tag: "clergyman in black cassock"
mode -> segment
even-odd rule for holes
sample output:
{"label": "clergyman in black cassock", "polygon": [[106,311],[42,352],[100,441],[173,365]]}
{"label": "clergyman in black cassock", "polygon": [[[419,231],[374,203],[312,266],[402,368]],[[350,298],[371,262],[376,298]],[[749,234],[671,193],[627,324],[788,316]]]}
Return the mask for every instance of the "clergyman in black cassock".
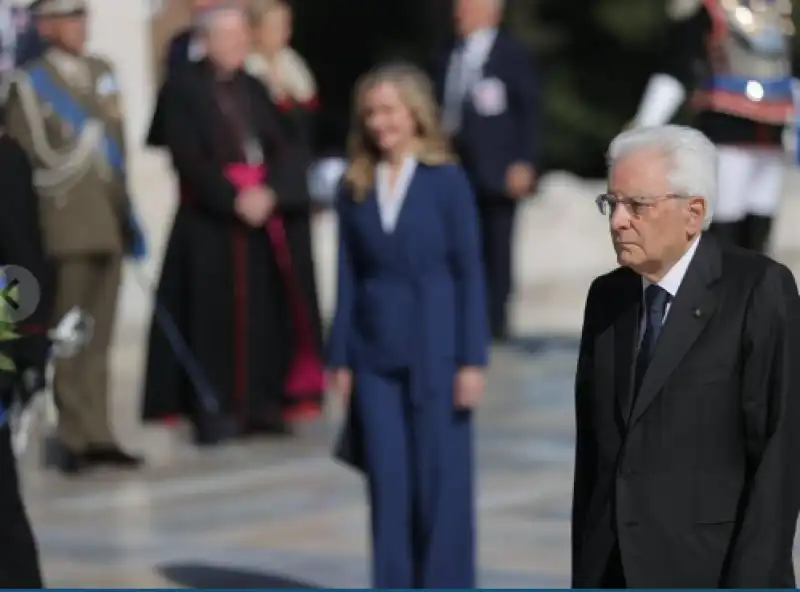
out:
{"label": "clergyman in black cassock", "polygon": [[[285,432],[281,414],[283,383],[290,362],[292,330],[289,310],[274,252],[264,228],[253,228],[244,224],[235,213],[236,188],[225,179],[224,170],[228,164],[248,161],[245,146],[255,143],[269,171],[268,183],[275,189],[279,209],[290,206],[297,180],[291,176],[305,174],[289,164],[282,149],[284,142],[273,106],[262,83],[239,70],[222,78],[210,58],[189,65],[168,79],[161,96],[166,143],[179,179],[181,198],[167,245],[157,295],[158,302],[168,312],[203,371],[227,421],[235,423],[237,431]],[[205,431],[206,414],[198,404],[197,395],[159,322],[154,321],[150,332],[143,415],[148,421],[176,414],[187,415],[195,422],[197,443],[211,443],[218,439],[219,425]]]}
{"label": "clergyman in black cassock", "polygon": [[798,391],[800,384],[800,302],[794,277],[786,267],[756,252],[724,246],[706,232],[716,193],[715,147],[700,132],[675,125],[625,132],[612,143],[608,193],[597,200],[607,215],[620,267],[592,282],[587,299],[576,379],[577,442],[572,523],[572,585],[577,588],[795,588],[792,553],[798,510]]}

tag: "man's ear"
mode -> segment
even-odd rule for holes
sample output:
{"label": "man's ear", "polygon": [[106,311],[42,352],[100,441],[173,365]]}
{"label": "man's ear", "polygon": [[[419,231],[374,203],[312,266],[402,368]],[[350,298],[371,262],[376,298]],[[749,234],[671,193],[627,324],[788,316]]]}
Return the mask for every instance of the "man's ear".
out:
{"label": "man's ear", "polygon": [[705,198],[693,197],[688,199],[688,209],[687,207],[689,228],[692,234],[699,233],[702,229],[706,214],[707,207]]}

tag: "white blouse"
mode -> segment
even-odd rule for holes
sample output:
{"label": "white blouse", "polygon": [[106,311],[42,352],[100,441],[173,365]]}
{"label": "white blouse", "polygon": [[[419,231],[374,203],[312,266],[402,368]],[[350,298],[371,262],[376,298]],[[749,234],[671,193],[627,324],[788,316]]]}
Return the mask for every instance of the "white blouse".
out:
{"label": "white blouse", "polygon": [[413,176],[417,166],[417,160],[412,156],[406,156],[392,190],[389,186],[389,163],[382,162],[377,165],[376,172],[376,181],[377,203],[381,220],[381,225],[385,233],[390,234],[394,231]]}

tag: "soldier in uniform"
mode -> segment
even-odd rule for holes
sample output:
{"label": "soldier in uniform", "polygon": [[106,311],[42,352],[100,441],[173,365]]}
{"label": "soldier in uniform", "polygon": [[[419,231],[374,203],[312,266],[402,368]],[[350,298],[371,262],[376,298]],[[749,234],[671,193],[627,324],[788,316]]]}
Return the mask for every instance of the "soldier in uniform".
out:
{"label": "soldier in uniform", "polygon": [[671,23],[665,59],[661,70],[651,78],[634,121],[635,125],[648,126],[667,123],[688,96],[695,116],[694,125],[706,134],[719,148],[720,193],[711,230],[725,241],[759,251],[767,250],[774,217],[779,207],[784,175],[783,133],[785,125],[793,115],[791,37],[793,33],[790,0],[669,0]]}
{"label": "soldier in uniform", "polygon": [[77,305],[95,319],[93,341],[76,357],[58,362],[54,388],[60,412],[58,434],[63,450],[62,470],[72,474],[95,464],[136,467],[142,460],[121,450],[108,423],[108,369],[110,344],[121,277],[121,264],[124,255],[144,256],[142,237],[126,189],[125,146],[119,89],[113,70],[107,60],[84,54],[86,35],[86,0],[45,0],[38,5],[36,17],[47,23],[50,45],[45,53],[16,72],[6,107],[8,132],[26,151],[35,168],[34,181],[41,199],[41,221],[46,253],[53,259],[56,272],[55,320]]}

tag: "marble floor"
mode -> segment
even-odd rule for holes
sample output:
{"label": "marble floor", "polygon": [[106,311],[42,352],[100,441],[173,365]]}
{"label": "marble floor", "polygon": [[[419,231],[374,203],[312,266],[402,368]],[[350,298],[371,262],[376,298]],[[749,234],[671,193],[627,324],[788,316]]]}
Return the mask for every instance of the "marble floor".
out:
{"label": "marble floor", "polygon": [[[44,570],[50,587],[179,587],[202,588],[367,587],[366,516],[361,479],[332,460],[328,453],[340,411],[333,408],[326,420],[304,427],[293,441],[251,441],[200,454],[188,445],[180,445],[168,462],[155,463],[139,474],[105,472],[71,480],[33,467],[26,470],[26,497],[40,543]],[[557,587],[567,585],[573,425],[571,385],[575,359],[575,342],[567,338],[525,342],[495,351],[486,404],[479,418],[479,496],[481,585],[502,588]]]}

